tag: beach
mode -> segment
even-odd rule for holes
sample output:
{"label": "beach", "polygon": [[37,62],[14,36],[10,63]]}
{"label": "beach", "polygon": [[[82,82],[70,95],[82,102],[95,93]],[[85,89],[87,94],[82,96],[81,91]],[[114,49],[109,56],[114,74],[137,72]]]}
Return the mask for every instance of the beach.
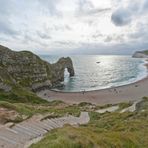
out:
{"label": "beach", "polygon": [[[42,98],[49,101],[58,100],[64,101],[65,103],[72,104],[78,104],[82,102],[88,102],[94,104],[100,105],[111,104],[115,104],[123,102],[135,101],[145,96],[148,96],[148,76],[144,78],[143,79],[131,84],[129,84],[122,86],[111,88],[99,90],[90,91],[76,92],[61,92],[49,90],[43,90],[39,92],[37,92],[37,95]],[[148,65],[144,65],[147,67],[148,69]]]}

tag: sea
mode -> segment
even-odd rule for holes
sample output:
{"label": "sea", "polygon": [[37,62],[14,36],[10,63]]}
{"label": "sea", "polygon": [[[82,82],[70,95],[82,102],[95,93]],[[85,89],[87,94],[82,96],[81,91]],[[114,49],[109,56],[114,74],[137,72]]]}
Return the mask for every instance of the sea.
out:
{"label": "sea", "polygon": [[[147,76],[147,70],[146,66],[143,66],[147,63],[145,59],[133,58],[130,56],[126,56],[106,55],[71,55],[73,56],[68,56],[72,59],[75,72],[75,76],[69,78],[69,74],[65,68],[64,81],[65,82],[61,82],[65,85],[64,86],[59,88],[56,88],[56,90],[66,92],[75,92],[86,91],[97,90],[114,87],[120,86],[128,84],[133,83]],[[48,62],[53,63],[57,62],[60,57],[63,57],[61,56],[41,55],[40,56],[40,57]]]}

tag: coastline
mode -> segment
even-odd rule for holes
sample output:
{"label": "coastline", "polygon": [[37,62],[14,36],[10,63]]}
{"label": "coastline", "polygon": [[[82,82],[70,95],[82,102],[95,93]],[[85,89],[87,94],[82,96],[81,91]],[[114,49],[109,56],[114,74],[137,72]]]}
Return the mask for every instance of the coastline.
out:
{"label": "coastline", "polygon": [[[102,105],[109,104],[114,104],[124,102],[135,101],[145,96],[148,96],[148,71],[147,72],[147,75],[141,79],[136,81],[136,82],[131,83],[115,87],[102,89],[98,90],[94,90],[79,92],[64,92],[52,90],[43,90],[37,93],[38,96],[48,101],[59,100],[69,104],[78,104],[82,102],[88,102],[94,104]],[[147,70],[148,70],[148,63],[147,62],[143,65],[147,67]],[[145,61],[147,61],[146,59]]]}

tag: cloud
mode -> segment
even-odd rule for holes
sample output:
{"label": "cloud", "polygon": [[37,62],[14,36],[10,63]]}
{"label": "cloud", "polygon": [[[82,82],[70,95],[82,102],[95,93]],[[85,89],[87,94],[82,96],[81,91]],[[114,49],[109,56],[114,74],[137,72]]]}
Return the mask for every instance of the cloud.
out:
{"label": "cloud", "polygon": [[[111,20],[116,26],[124,26],[129,24],[134,20],[138,18],[136,17],[140,17],[144,15],[148,15],[147,14],[146,12],[148,11],[147,7],[148,9],[148,0],[142,0],[138,1],[138,0],[133,1],[129,1],[128,3],[123,0],[120,5],[119,8],[118,8],[112,13]],[[126,7],[124,4],[123,6],[123,3],[127,3]]]}
{"label": "cloud", "polygon": [[85,11],[89,10],[94,8],[94,7],[93,3],[89,0],[78,0],[78,11],[82,12]]}
{"label": "cloud", "polygon": [[12,3],[12,1],[10,0],[9,2],[7,1],[1,0],[0,3],[1,8],[0,9],[0,32],[1,34],[13,36],[18,34],[18,33],[13,27],[10,19],[11,11],[9,10],[13,10]]}
{"label": "cloud", "polygon": [[[147,22],[148,18],[148,0],[106,0],[101,1],[97,0],[35,0],[37,1],[31,0],[28,1],[24,0],[0,0],[0,35],[1,43],[11,48],[20,50],[21,49],[36,51],[41,52],[39,53],[47,52],[56,54],[57,51],[62,51],[72,53],[103,53],[110,53],[113,51],[117,51],[121,49],[120,46],[123,47],[122,53],[127,52],[126,47],[131,52],[131,48],[136,49],[142,47],[146,47],[148,38]],[[112,1],[116,1],[116,5],[114,2]],[[140,46],[142,44],[145,46]],[[119,48],[115,50],[114,48]]]}
{"label": "cloud", "polygon": [[132,20],[131,12],[127,9],[120,8],[118,9],[112,14],[111,19],[113,23],[117,26],[123,26],[129,24]]}
{"label": "cloud", "polygon": [[18,30],[17,32],[16,30],[12,28],[11,24],[9,21],[5,22],[4,20],[0,19],[0,33],[5,34],[3,35],[7,35],[14,36],[18,34]]}
{"label": "cloud", "polygon": [[45,33],[38,31],[37,30],[37,34],[40,38],[45,39],[51,39],[51,36],[46,33]]}
{"label": "cloud", "polygon": [[111,9],[112,8],[102,8],[104,9],[98,8],[97,8],[90,10],[86,10],[82,12],[81,13],[80,11],[78,16],[88,16],[86,17],[96,15],[103,13],[109,12]]}
{"label": "cloud", "polygon": [[57,8],[57,6],[60,1],[61,0],[38,0],[40,7],[42,10],[42,12],[47,13],[47,12],[52,16],[62,16],[62,14]]}
{"label": "cloud", "polygon": [[111,10],[111,8],[104,8],[96,7],[91,0],[78,0],[78,4],[77,2],[78,6],[78,8],[76,10],[76,16],[86,16],[97,15],[98,14],[107,12]]}

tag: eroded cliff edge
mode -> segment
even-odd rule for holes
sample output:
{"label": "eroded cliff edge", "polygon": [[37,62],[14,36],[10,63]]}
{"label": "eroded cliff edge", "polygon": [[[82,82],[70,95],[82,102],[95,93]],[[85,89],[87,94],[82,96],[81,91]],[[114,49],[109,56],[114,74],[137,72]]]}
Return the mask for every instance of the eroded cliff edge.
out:
{"label": "eroded cliff edge", "polygon": [[65,58],[61,58],[57,63],[51,64],[43,60],[39,57],[31,52],[27,51],[21,51],[19,52],[13,51],[6,47],[0,45],[0,88],[1,90],[10,91],[13,86],[15,85],[19,85],[27,88],[33,91],[36,91],[45,88],[50,88],[48,89],[58,86],[64,79],[64,74],[65,68],[67,68],[69,73],[70,73],[70,76],[74,76],[74,70],[72,61],[69,57]]}

